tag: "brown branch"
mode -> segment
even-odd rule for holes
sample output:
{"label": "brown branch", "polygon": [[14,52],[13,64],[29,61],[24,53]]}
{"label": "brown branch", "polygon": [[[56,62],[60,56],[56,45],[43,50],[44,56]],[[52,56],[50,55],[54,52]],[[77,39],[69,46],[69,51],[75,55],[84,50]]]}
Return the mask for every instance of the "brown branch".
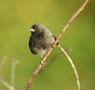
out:
{"label": "brown branch", "polygon": [[[89,1],[91,0],[86,0],[84,2],[79,9],[72,16],[67,22],[63,29],[62,29],[62,32],[59,34],[58,38],[56,40],[52,46],[53,46],[49,48],[45,55],[43,57],[41,61],[41,62],[37,68],[33,73],[32,77],[29,80],[26,85],[25,85],[24,90],[29,90],[29,89],[34,79],[35,79],[35,78],[39,73],[40,72],[45,64],[45,62],[46,62],[47,58],[50,54],[52,52],[53,48],[55,48],[56,44],[59,42],[60,39],[61,39],[61,37],[63,36],[64,32],[66,32],[70,25],[71,25],[72,22],[75,20],[76,17],[81,13],[81,11],[83,11],[86,5],[88,4]],[[52,47],[54,47],[52,48]]]}

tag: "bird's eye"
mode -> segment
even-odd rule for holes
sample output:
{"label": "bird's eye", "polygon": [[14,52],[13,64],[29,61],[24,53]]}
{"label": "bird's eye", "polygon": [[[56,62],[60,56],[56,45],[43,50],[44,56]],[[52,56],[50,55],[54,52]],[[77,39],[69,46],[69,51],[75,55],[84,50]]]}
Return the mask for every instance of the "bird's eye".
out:
{"label": "bird's eye", "polygon": [[38,27],[35,23],[32,27],[32,28],[36,30]]}

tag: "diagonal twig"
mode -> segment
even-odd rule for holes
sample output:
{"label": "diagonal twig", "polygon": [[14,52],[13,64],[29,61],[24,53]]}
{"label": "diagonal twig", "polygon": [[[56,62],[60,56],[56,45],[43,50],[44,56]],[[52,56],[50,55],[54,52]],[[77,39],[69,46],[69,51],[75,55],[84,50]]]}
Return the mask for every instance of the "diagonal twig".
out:
{"label": "diagonal twig", "polygon": [[[63,36],[64,32],[66,32],[67,30],[71,24],[75,19],[81,13],[81,11],[83,11],[86,6],[90,0],[85,0],[84,3],[80,7],[70,18],[67,22],[63,29],[62,29],[62,32],[59,34],[58,38],[56,40],[52,46],[53,46],[49,48],[45,55],[43,57],[40,64],[38,65],[37,69],[33,73],[32,77],[29,80],[26,84],[24,88],[24,90],[29,90],[30,87],[34,79],[35,79],[35,77],[38,75],[42,68],[43,68],[43,66],[45,65],[45,62],[46,62],[47,58],[50,54],[52,52],[53,48],[55,48],[56,44],[59,42],[60,39],[61,39],[61,37]],[[52,48],[52,47],[54,47]]]}

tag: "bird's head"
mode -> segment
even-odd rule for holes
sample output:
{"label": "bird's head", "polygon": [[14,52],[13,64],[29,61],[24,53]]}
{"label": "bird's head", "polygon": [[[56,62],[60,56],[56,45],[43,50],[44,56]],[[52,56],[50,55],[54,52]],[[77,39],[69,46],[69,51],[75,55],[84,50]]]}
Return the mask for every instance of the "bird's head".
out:
{"label": "bird's head", "polygon": [[46,29],[44,25],[40,24],[35,24],[31,26],[30,30],[32,34],[36,32],[37,33],[45,32],[43,31]]}

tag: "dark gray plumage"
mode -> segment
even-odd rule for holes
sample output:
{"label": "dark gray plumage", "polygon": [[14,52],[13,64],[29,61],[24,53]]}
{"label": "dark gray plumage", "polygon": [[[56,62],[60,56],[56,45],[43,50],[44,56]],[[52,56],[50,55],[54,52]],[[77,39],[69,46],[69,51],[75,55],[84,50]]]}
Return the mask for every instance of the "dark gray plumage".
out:
{"label": "dark gray plumage", "polygon": [[34,24],[31,28],[31,35],[29,41],[29,45],[30,49],[33,54],[40,54],[41,56],[46,53],[46,52],[50,46],[54,43],[55,39],[54,37],[48,30],[44,25],[40,24]]}

